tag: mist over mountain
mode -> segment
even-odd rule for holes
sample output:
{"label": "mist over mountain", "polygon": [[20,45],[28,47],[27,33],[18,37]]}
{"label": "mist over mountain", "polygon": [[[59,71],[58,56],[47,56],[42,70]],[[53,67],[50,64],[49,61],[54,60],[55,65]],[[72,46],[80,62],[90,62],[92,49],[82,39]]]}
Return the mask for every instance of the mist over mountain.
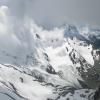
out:
{"label": "mist over mountain", "polygon": [[[95,27],[87,27],[87,25],[81,27],[75,24],[67,24],[65,20],[65,24],[60,26],[59,22],[54,25],[47,21],[46,26],[48,22],[47,28],[46,28],[40,24],[38,24],[32,13],[36,0],[23,0],[19,1],[15,0],[4,0],[0,2],[0,99],[5,100],[99,100],[100,96],[99,94],[100,90],[99,85],[100,87],[100,29]],[[58,26],[55,25],[58,24]]]}

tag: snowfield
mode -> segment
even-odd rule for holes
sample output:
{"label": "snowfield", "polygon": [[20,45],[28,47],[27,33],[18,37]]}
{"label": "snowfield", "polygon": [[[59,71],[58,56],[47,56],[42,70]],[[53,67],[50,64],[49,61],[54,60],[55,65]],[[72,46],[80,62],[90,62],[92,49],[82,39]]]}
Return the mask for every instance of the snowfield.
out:
{"label": "snowfield", "polygon": [[[62,89],[63,89],[64,86],[67,90],[67,87],[66,86],[60,85],[60,83],[56,83],[59,84],[58,89],[57,88],[57,86],[53,86],[53,84],[51,83],[39,82],[39,80],[38,80],[31,75],[33,74],[26,74],[28,73],[22,70],[19,70],[19,68],[17,69],[16,67],[8,65],[0,65],[0,99],[5,100],[35,100],[33,99],[38,100],[64,100],[68,98],[71,100],[88,100],[91,95],[93,95],[94,90],[88,89],[84,89],[76,90],[74,94],[74,88],[71,89],[73,90],[68,90],[68,91],[64,89],[64,90],[61,91],[65,91],[65,96],[64,96],[59,97],[58,93],[59,94],[61,90],[59,90],[59,88]],[[53,80],[52,78],[51,82]],[[57,91],[55,90],[56,89],[57,89]],[[50,98],[52,99],[49,99]]]}

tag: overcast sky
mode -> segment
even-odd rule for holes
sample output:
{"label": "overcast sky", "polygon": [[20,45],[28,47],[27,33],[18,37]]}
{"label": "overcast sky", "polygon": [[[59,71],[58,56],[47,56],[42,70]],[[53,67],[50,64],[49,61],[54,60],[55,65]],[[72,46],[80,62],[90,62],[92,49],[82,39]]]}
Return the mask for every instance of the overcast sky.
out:
{"label": "overcast sky", "polygon": [[12,12],[15,16],[22,17],[26,15],[28,15],[32,17],[39,25],[42,25],[48,28],[49,27],[58,26],[64,23],[68,23],[87,24],[100,26],[100,0],[4,0],[9,2],[6,4],[8,4]]}

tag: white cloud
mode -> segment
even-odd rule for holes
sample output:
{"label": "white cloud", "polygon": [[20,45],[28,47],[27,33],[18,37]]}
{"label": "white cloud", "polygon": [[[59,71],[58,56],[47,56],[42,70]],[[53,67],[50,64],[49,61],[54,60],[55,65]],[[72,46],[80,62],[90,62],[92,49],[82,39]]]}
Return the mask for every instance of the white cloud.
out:
{"label": "white cloud", "polygon": [[0,9],[0,35],[3,34],[5,34],[7,31],[7,21],[8,23],[7,17],[7,13],[6,15],[8,8],[7,6],[1,6]]}

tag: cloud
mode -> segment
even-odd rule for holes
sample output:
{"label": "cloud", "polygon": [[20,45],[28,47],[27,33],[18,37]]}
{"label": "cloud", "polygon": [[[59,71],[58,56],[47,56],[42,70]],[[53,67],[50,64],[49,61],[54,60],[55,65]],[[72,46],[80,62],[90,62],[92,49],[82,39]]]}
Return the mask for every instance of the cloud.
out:
{"label": "cloud", "polygon": [[[37,26],[37,24],[35,24],[34,19],[31,17],[27,16],[27,14],[22,16],[23,15],[18,14],[18,16],[13,14],[11,10],[12,9],[8,7],[10,6],[4,5],[6,6],[2,5],[4,6],[0,6],[0,54],[0,63],[10,64],[14,63],[22,65],[25,64],[27,55],[32,54],[33,57],[35,57],[37,48],[39,47],[37,46],[42,44],[41,43],[39,44],[35,37],[36,37],[36,33],[40,35],[40,36],[44,42],[49,41],[51,42],[51,39],[56,39],[60,40],[63,39],[63,31],[65,30],[56,28],[55,29],[50,31],[46,30],[45,30],[41,27]],[[60,41],[59,46],[61,43]]]}
{"label": "cloud", "polygon": [[[10,57],[15,56],[19,57],[22,62],[23,60],[21,59],[24,59],[27,54],[34,51],[35,50],[34,47],[34,41],[33,36],[31,30],[32,26],[31,28],[31,23],[33,23],[33,21],[31,21],[31,19],[25,17],[24,19],[24,16],[22,21],[22,19],[18,17],[12,16],[11,12],[8,10],[10,10],[9,7],[2,5],[4,6],[0,6],[0,52],[5,52],[10,55],[7,56],[8,55],[3,55],[3,57],[6,57],[4,58],[10,61],[11,60],[13,62],[13,60],[10,59],[11,58]],[[2,63],[2,53],[0,57],[1,61]],[[9,59],[7,57],[9,56]],[[9,62],[4,62],[7,63]]]}
{"label": "cloud", "polygon": [[8,9],[9,8],[5,6],[1,6],[0,9],[0,34],[5,34],[7,31],[7,21],[8,23],[6,15]]}
{"label": "cloud", "polygon": [[80,24],[85,24],[96,25],[100,25],[100,12],[99,14],[100,5],[99,7],[100,1],[98,0],[83,0],[85,1],[79,0],[47,0],[4,0],[1,2],[8,6],[12,15],[21,19],[23,19],[23,17],[28,16],[32,18],[37,24],[41,26],[42,25],[43,27],[48,29],[53,28],[53,27],[62,25],[63,23]]}

